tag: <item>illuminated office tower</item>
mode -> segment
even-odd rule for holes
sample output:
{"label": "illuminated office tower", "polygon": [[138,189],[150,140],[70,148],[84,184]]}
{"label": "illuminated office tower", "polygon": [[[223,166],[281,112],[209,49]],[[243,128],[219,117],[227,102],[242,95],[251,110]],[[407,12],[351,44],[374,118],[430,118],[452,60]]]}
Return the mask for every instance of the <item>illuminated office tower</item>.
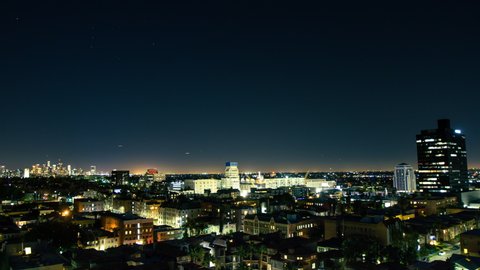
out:
{"label": "illuminated office tower", "polygon": [[418,187],[420,192],[441,193],[446,193],[450,192],[454,193],[468,190],[467,158],[465,137],[460,130],[450,128],[450,120],[446,119],[442,119],[438,121],[438,129],[424,130],[416,136],[418,165]]}
{"label": "illuminated office tower", "polygon": [[30,169],[28,168],[26,168],[24,169],[23,178],[29,178],[30,176]]}
{"label": "illuminated office tower", "polygon": [[240,190],[240,178],[239,174],[238,163],[236,162],[227,162],[226,165],[225,173],[225,177],[222,181],[222,188],[226,189],[231,188]]}
{"label": "illuminated office tower", "polygon": [[72,173],[71,165],[67,165],[67,173],[69,176],[73,174]]}
{"label": "illuminated office tower", "polygon": [[413,167],[412,166],[405,163],[398,164],[400,165],[395,166],[393,182],[393,186],[396,188],[397,192],[400,192],[411,193],[416,191],[416,179]]}

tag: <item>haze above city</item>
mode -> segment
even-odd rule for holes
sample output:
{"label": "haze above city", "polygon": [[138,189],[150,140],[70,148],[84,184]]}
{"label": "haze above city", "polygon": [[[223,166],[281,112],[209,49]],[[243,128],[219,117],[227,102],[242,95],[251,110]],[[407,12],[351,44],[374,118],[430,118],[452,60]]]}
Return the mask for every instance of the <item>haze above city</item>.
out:
{"label": "haze above city", "polygon": [[361,3],[298,3],[294,6],[277,2],[269,4],[218,2],[208,4],[197,2],[187,5],[177,3],[148,5],[139,2],[124,4],[112,1],[62,6],[54,3],[32,3],[25,5],[18,1],[9,1],[0,5],[2,64],[0,70],[1,107],[0,164],[14,169],[60,159],[77,167],[97,166],[99,170],[124,169],[139,172],[151,167],[168,172],[222,172],[225,161],[238,161],[241,171],[265,171],[392,170],[397,163],[405,162],[416,166],[416,150],[415,135],[424,129],[435,128],[437,119],[450,118],[454,129],[461,129],[466,136],[469,167],[480,166],[480,136],[478,107],[480,79],[479,60],[480,22],[477,3],[463,1],[452,7],[445,3],[427,1],[415,4],[415,8],[388,3],[369,8]]}

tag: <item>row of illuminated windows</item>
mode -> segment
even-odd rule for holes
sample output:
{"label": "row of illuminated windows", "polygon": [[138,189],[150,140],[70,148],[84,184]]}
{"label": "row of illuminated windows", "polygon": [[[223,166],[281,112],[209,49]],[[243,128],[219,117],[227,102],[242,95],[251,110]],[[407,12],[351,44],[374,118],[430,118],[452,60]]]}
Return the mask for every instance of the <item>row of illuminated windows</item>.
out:
{"label": "row of illuminated windows", "polygon": [[297,228],[298,229],[313,228],[313,224],[305,224],[301,225],[298,225]]}
{"label": "row of illuminated windows", "polygon": [[101,243],[101,244],[110,243],[118,242],[118,238],[114,238],[116,239],[109,239],[107,240],[103,239],[99,241],[97,240],[93,241],[89,241],[88,240],[87,245],[95,245]]}
{"label": "row of illuminated windows", "polygon": [[[150,229],[139,229],[138,228],[137,233],[145,233],[152,232],[152,231],[151,227]],[[128,235],[133,234],[133,231],[135,230],[128,230],[124,232],[126,233],[124,234]]]}

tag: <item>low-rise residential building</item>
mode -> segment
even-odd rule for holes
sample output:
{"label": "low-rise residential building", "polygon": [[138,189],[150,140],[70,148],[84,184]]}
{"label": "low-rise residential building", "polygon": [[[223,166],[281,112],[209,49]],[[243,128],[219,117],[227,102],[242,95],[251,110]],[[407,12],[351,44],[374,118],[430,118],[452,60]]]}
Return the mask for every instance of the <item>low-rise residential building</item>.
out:
{"label": "low-rise residential building", "polygon": [[124,213],[131,213],[136,215],[145,216],[146,208],[146,202],[142,200],[128,199],[118,198],[114,198],[112,204],[112,212],[123,214]]}
{"label": "low-rise residential building", "polygon": [[389,227],[383,216],[369,216],[363,217],[344,216],[325,219],[324,228],[324,239],[326,240],[338,237],[346,237],[354,235],[360,235],[376,239],[380,245],[387,246],[391,244],[391,236]]}
{"label": "low-rise residential building", "polygon": [[20,238],[22,234],[21,230],[20,230],[10,217],[0,216],[0,242],[7,240],[18,238]]}
{"label": "low-rise residential building", "polygon": [[445,213],[447,207],[452,207],[457,206],[458,202],[457,197],[453,196],[447,196],[443,197],[421,197],[409,198],[408,200],[412,208],[416,208],[423,209],[423,214],[427,216],[430,215],[436,215]]}
{"label": "low-rise residential building", "polygon": [[97,221],[93,218],[91,218],[79,215],[74,215],[71,220],[72,224],[73,224],[80,227],[81,228],[85,228],[94,227],[96,222]]}
{"label": "low-rise residential building", "polygon": [[257,214],[245,216],[243,226],[244,226],[243,231],[248,234],[255,235],[272,233],[276,232],[280,232],[283,237],[288,238],[298,236],[306,237],[312,229],[318,228],[322,221],[317,217],[304,212],[295,212],[291,211],[289,212],[279,212],[271,214]]}
{"label": "low-rise residential building", "polygon": [[188,219],[195,219],[201,215],[202,211],[200,204],[195,202],[187,202],[183,203],[166,203],[162,205],[159,209],[159,213],[160,225],[166,225],[170,226],[174,228],[179,228],[183,227],[186,223]]}
{"label": "low-rise residential building", "polygon": [[81,231],[80,235],[79,247],[86,249],[93,249],[101,251],[111,248],[114,248],[120,246],[120,239],[119,235],[109,231],[98,229],[88,229]]}
{"label": "low-rise residential building", "polygon": [[480,229],[475,229],[473,230],[467,231],[461,234],[460,235],[461,254],[469,256],[478,257],[480,257]]}
{"label": "low-rise residential building", "polygon": [[285,239],[276,239],[273,235],[273,239],[265,241],[267,249],[262,259],[263,263],[264,269],[280,270],[287,269],[301,269],[308,270],[319,269],[316,247],[316,241],[300,237],[296,237]]}
{"label": "low-rise residential building", "polygon": [[[478,257],[474,257],[456,254],[452,254],[448,261],[450,261],[450,269],[461,270],[480,269],[480,258]],[[436,268],[430,268],[433,269],[438,269]]]}
{"label": "low-rise residential building", "polygon": [[189,179],[184,181],[185,188],[191,189],[193,190],[195,194],[204,194],[208,192],[209,193],[217,193],[218,188],[220,184],[220,180],[211,178],[209,179]]}
{"label": "low-rise residential building", "polygon": [[321,216],[326,216],[333,215],[335,212],[336,201],[334,199],[326,198],[308,198],[297,202],[298,209],[299,208],[308,211],[314,215]]}
{"label": "low-rise residential building", "polygon": [[91,199],[88,198],[84,199],[75,199],[74,204],[74,210],[76,213],[93,212],[97,212],[104,211],[105,209],[105,202],[101,200]]}
{"label": "low-rise residential building", "polygon": [[145,214],[144,212],[145,216],[144,217],[152,219],[154,223],[154,225],[159,225],[160,223],[159,208],[160,210],[161,203],[157,201],[150,201],[146,203]]}
{"label": "low-rise residential building", "polygon": [[299,185],[303,185],[303,187],[306,183],[306,179],[302,177],[286,177],[282,178],[268,178],[264,179],[264,188],[267,188],[276,189],[280,187],[289,187]]}
{"label": "low-rise residential building", "polygon": [[123,214],[107,213],[101,216],[101,224],[103,229],[118,234],[120,242],[120,245],[145,244],[153,243],[153,220],[151,219],[142,218],[136,215],[132,214]]}
{"label": "low-rise residential building", "polygon": [[53,251],[47,252],[42,252],[38,254],[20,255],[14,256],[9,257],[10,268],[8,269],[17,270],[63,270],[66,268],[67,262],[61,255]]}
{"label": "low-rise residential building", "polygon": [[455,214],[421,217],[405,221],[405,225],[418,233],[420,237],[421,244],[435,244],[438,242],[451,241],[461,234],[467,231],[472,230],[477,228],[477,224],[478,218],[476,213],[466,211]]}
{"label": "low-rise residential building", "polygon": [[267,268],[272,270],[295,269],[312,270],[317,269],[317,253],[315,252],[299,249],[291,249],[284,252],[280,252],[275,256],[272,257],[269,261]]}
{"label": "low-rise residential building", "polygon": [[161,225],[159,226],[155,226],[154,229],[154,241],[156,242],[167,241],[171,240],[182,239],[184,235],[184,230],[178,228],[174,228],[170,226],[165,225]]}

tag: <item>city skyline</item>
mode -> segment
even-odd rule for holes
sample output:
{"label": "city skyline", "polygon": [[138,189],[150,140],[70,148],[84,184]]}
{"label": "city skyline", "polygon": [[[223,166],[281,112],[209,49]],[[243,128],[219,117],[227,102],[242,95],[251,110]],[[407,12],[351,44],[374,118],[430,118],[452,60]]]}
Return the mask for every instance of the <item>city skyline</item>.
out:
{"label": "city skyline", "polygon": [[480,97],[480,1],[439,2],[289,1],[29,1],[1,1],[0,6],[0,203],[0,270],[82,270],[86,269],[245,270],[424,269],[480,269],[480,137],[478,101]]}
{"label": "city skyline", "polygon": [[[350,165],[344,168],[336,166],[327,168],[323,167],[311,167],[307,168],[297,167],[287,167],[289,166],[282,167],[270,168],[248,167],[242,171],[246,172],[254,172],[258,171],[267,172],[302,172],[315,171],[319,172],[338,171],[391,171],[392,167],[379,168],[365,167],[361,168]],[[117,170],[129,170],[135,174],[142,174],[146,171],[151,168],[159,169],[167,173],[221,173],[216,166],[208,167],[209,166],[195,167],[183,167],[183,169],[179,170],[172,169],[165,166],[160,168],[157,164],[150,163],[151,166],[145,164],[136,166],[126,165],[109,168],[103,167],[102,170],[107,172]],[[451,132],[453,132],[464,135],[462,130],[452,127]],[[38,165],[49,166],[50,160],[49,160],[44,163],[34,163],[30,166]],[[438,119],[438,123],[447,121],[450,128],[450,119]],[[416,161],[406,164],[414,166],[414,168],[418,169],[418,165]],[[468,169],[478,168],[474,165],[469,165]],[[434,130],[431,128],[426,128],[422,133],[426,130]],[[64,162],[60,159],[57,161],[62,164]],[[188,156],[191,154],[187,152],[184,154]],[[63,164],[69,166],[72,164],[70,163]],[[87,167],[94,166],[90,164]],[[418,135],[417,136],[417,145],[418,143]],[[4,164],[0,164],[0,165],[5,166]],[[23,167],[28,169],[29,167]],[[246,161],[247,165],[248,161]]]}
{"label": "city skyline", "polygon": [[0,12],[4,33],[0,47],[4,54],[0,77],[2,100],[0,115],[4,130],[0,136],[0,163],[18,169],[45,160],[61,159],[85,168],[96,163],[100,169],[151,167],[179,172],[222,171],[222,162],[236,159],[244,170],[345,170],[390,169],[403,162],[416,166],[415,136],[419,130],[435,126],[436,119],[447,118],[466,134],[469,167],[480,167],[480,130],[476,121],[480,115],[474,108],[480,95],[476,90],[480,85],[478,48],[480,23],[473,3],[456,6],[456,13],[446,4],[417,3],[415,9],[385,4],[371,8],[361,4],[309,3],[293,6],[281,4],[223,3],[216,5],[196,3],[189,5],[132,3],[128,5],[106,1],[101,3],[82,3],[75,7],[40,3],[23,4],[6,2]]}

